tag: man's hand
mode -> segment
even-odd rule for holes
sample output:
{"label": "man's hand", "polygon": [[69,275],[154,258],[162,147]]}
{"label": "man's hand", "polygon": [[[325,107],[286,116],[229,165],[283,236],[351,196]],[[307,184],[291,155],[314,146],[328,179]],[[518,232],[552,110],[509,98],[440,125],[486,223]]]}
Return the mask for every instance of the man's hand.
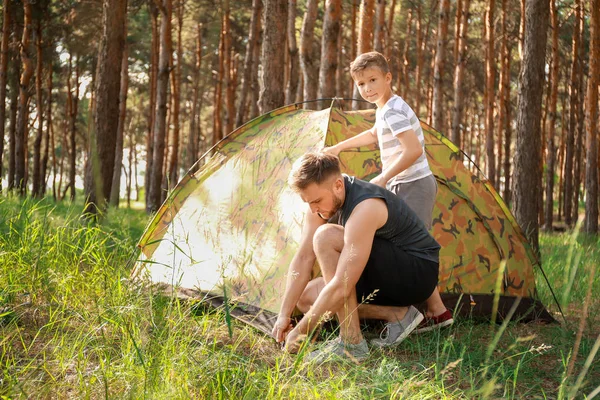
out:
{"label": "man's hand", "polygon": [[272,335],[278,343],[283,342],[288,334],[293,328],[292,326],[290,317],[278,316],[277,321],[276,321],[272,331]]}
{"label": "man's hand", "polygon": [[297,353],[306,338],[306,334],[301,333],[297,327],[290,331],[286,338],[285,343],[285,350],[290,353]]}
{"label": "man's hand", "polygon": [[386,185],[388,181],[383,175],[382,173],[371,180],[370,182],[383,188],[386,188]]}
{"label": "man's hand", "polygon": [[336,146],[333,146],[329,147],[324,147],[321,151],[321,152],[332,155],[339,156],[340,151]]}

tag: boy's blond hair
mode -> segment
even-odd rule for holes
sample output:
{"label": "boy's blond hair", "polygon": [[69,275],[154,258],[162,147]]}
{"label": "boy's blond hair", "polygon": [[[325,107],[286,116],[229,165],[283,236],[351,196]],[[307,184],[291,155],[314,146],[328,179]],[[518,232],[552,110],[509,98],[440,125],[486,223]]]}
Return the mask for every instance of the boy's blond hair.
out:
{"label": "boy's blond hair", "polygon": [[304,189],[313,183],[320,184],[332,177],[341,175],[341,170],[338,157],[337,156],[321,152],[310,152],[305,154],[293,164],[292,169],[288,178],[288,183],[292,190],[298,192]]}
{"label": "boy's blond hair", "polygon": [[350,64],[350,73],[353,78],[356,73],[360,72],[368,68],[377,67],[385,74],[390,72],[389,64],[385,57],[381,53],[374,51],[361,54]]}

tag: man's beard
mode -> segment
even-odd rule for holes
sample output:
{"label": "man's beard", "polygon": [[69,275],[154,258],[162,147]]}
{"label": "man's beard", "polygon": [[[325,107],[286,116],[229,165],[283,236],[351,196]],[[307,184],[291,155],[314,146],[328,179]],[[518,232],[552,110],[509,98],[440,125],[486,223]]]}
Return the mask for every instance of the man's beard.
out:
{"label": "man's beard", "polygon": [[333,194],[334,201],[333,202],[332,209],[328,212],[329,216],[324,216],[323,214],[319,213],[318,214],[322,219],[327,220],[328,220],[334,216],[341,208],[343,204],[343,203],[342,199]]}

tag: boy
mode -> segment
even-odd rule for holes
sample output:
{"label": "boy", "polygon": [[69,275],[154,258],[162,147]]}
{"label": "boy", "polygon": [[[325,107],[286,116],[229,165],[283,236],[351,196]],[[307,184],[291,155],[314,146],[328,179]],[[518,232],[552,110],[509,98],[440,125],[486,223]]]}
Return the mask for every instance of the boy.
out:
{"label": "boy", "polygon": [[[403,199],[424,223],[427,229],[431,228],[432,215],[437,189],[437,184],[428,164],[424,149],[424,137],[418,117],[406,102],[399,96],[392,93],[391,84],[392,77],[387,60],[379,52],[370,52],[359,55],[351,64],[350,73],[362,97],[369,102],[377,105],[375,126],[356,136],[324,149],[324,152],[337,155],[342,151],[371,144],[378,143],[381,154],[382,166],[382,173],[370,181],[375,184],[388,189]],[[451,313],[445,308],[437,288],[428,300],[426,317],[415,332],[424,332],[439,327],[451,325],[453,321]]]}

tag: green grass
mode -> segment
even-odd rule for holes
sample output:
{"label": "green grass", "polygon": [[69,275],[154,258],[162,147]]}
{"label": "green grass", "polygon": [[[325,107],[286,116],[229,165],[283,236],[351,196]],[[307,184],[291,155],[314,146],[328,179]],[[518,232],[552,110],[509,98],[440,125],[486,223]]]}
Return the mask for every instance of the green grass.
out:
{"label": "green grass", "polygon": [[[135,245],[149,218],[141,210],[111,210],[102,224],[94,225],[79,217],[84,205],[1,197],[0,204],[0,398],[204,398],[215,399],[298,398],[304,399],[409,398],[421,399],[460,398],[567,398],[574,394],[582,399],[600,386],[600,362],[587,362],[600,332],[600,271],[596,272],[592,299],[571,377],[565,377],[574,346],[592,264],[600,264],[599,241],[571,234],[541,236],[544,268],[566,312],[567,325],[511,324],[504,326],[461,320],[445,331],[411,336],[395,350],[375,350],[364,364],[307,365],[294,356],[282,353],[272,339],[235,320],[230,337],[224,312],[160,296],[128,280]],[[540,297],[553,313],[558,311],[541,273],[535,272]]]}

